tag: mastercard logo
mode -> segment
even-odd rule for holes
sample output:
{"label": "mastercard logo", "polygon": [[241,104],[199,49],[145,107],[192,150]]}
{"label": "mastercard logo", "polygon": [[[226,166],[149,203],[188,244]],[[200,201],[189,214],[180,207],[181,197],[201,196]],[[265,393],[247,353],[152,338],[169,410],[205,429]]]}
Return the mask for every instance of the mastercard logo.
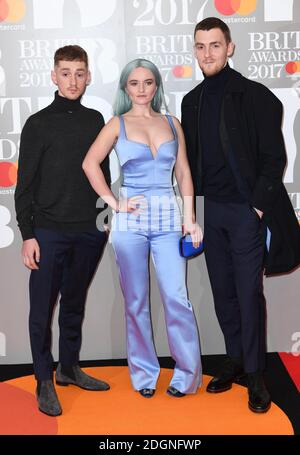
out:
{"label": "mastercard logo", "polygon": [[290,61],[292,62],[288,62],[285,66],[285,69],[287,73],[291,74],[300,73],[300,61]]}
{"label": "mastercard logo", "polygon": [[214,0],[215,7],[220,14],[227,16],[237,14],[242,16],[246,16],[250,14],[256,10],[257,0]]}
{"label": "mastercard logo", "polygon": [[192,68],[191,66],[183,65],[178,65],[174,67],[173,67],[172,71],[173,75],[177,78],[191,78],[192,76]]}
{"label": "mastercard logo", "polygon": [[9,187],[15,185],[17,180],[17,163],[7,162],[1,162],[0,165],[0,186],[3,187]]}
{"label": "mastercard logo", "polygon": [[25,13],[25,1],[23,0],[0,0],[0,23],[1,21],[10,22],[18,22],[24,17]]}

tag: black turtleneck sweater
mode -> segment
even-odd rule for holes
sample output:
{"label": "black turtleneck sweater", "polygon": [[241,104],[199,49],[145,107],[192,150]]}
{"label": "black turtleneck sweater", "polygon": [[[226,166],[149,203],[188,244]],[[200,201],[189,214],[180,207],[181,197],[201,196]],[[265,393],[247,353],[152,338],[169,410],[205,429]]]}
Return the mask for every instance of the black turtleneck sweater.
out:
{"label": "black turtleneck sweater", "polygon": [[239,202],[244,200],[238,191],[232,171],[229,164],[226,159],[222,148],[219,129],[220,121],[220,114],[224,90],[230,75],[228,63],[220,72],[215,75],[205,78],[203,82],[203,94],[201,106],[200,121],[201,144],[202,150],[203,182],[203,195],[218,202]]}
{"label": "black turtleneck sweater", "polygon": [[[34,238],[34,227],[41,227],[69,232],[79,232],[95,228],[97,215],[100,211],[95,207],[98,196],[92,188],[82,169],[82,162],[90,146],[105,123],[103,117],[98,111],[81,106],[80,99],[72,100],[59,96],[56,91],[54,101],[47,107],[28,118],[21,133],[18,179],[15,194],[16,213],[23,240]],[[110,184],[109,160],[107,156],[101,166],[108,184]]]}

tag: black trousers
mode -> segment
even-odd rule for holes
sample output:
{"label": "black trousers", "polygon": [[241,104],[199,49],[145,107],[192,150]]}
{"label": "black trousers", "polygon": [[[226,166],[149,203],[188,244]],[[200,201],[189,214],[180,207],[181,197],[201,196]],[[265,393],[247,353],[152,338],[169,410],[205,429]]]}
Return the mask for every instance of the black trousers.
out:
{"label": "black trousers", "polygon": [[245,371],[249,373],[263,370],[265,366],[265,299],[263,293],[263,274],[264,242],[265,236],[263,223],[252,207],[247,203],[219,203],[205,198],[205,210],[204,233],[205,255],[214,301],[216,314],[224,336],[227,354],[231,357],[242,357]]}
{"label": "black trousers", "polygon": [[60,292],[59,325],[60,330],[59,341],[59,361],[69,367],[78,363],[82,337],[81,330],[87,291],[103,251],[107,238],[107,233],[96,230],[79,233],[64,233],[47,229],[35,228],[35,235],[40,247],[40,257],[39,270],[32,270],[29,284],[30,300],[29,330],[34,369],[36,379],[41,380],[51,379],[53,374],[53,360],[51,349],[52,332],[51,327],[54,308]]}

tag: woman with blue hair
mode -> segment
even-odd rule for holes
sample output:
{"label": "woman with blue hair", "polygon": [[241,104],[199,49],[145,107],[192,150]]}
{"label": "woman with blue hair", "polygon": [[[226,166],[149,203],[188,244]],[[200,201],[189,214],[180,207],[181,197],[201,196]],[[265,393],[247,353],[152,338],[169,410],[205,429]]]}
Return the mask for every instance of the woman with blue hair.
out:
{"label": "woman with blue hair", "polygon": [[[192,179],[187,159],[184,139],[179,120],[169,115],[162,115],[161,110],[162,105],[167,110],[160,73],[153,63],[144,59],[136,59],[126,65],[121,74],[114,109],[115,115],[101,131],[85,158],[83,168],[93,188],[114,210],[111,237],[119,269],[120,281],[125,303],[128,363],[133,387],[144,397],[149,398],[154,395],[160,370],[154,346],[149,305],[149,252],[152,257],[164,307],[168,340],[171,354],[176,363],[167,394],[177,397],[196,392],[201,382],[201,364],[198,332],[192,306],[188,299],[185,280],[186,270],[186,260],[180,256],[178,245],[182,232],[182,221],[172,182],[173,169],[183,200],[183,231],[191,234],[194,246],[198,246],[202,238],[201,229],[195,221]],[[99,165],[114,146],[124,176],[118,200],[107,185]]]}

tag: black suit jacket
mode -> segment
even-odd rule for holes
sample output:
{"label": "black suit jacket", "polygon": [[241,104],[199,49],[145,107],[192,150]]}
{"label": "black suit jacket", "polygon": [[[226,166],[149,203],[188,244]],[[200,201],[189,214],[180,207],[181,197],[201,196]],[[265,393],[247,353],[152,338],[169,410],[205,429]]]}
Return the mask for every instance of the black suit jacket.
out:
{"label": "black suit jacket", "polygon": [[[235,70],[230,69],[230,76],[224,91],[221,111],[219,128],[222,147],[225,155],[233,154],[239,173],[246,183],[249,189],[248,201],[253,206],[263,211],[265,220],[272,233],[271,243],[266,265],[266,274],[287,272],[300,264],[300,231],[291,202],[282,183],[282,178],[286,163],[286,156],[284,142],[281,129],[282,115],[282,105],[279,99],[265,86],[256,82],[248,80]],[[201,143],[199,123],[202,98],[202,84],[199,84],[182,99],[182,125],[185,136],[189,161],[196,195],[202,194],[202,182],[203,171],[201,159]]]}

